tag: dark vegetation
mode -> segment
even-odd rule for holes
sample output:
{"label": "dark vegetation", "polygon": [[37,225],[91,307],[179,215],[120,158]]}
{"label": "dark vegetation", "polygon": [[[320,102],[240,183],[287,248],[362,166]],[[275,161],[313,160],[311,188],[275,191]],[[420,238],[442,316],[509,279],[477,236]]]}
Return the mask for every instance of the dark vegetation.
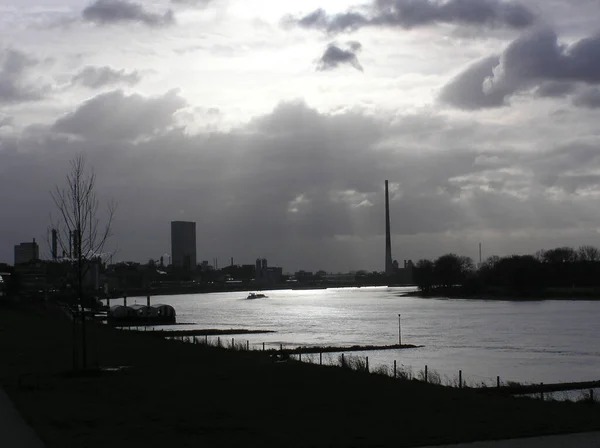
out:
{"label": "dark vegetation", "polygon": [[71,371],[73,326],[62,311],[50,306],[26,309],[3,305],[0,309],[0,348],[3,358],[0,368],[0,381],[21,412],[49,447],[143,447],[252,446],[273,447],[340,446],[421,446],[430,444],[582,431],[600,429],[600,407],[588,404],[543,402],[527,398],[489,397],[470,389],[452,389],[408,379],[413,376],[402,373],[404,379],[393,379],[386,375],[370,375],[358,369],[311,365],[293,361],[277,362],[261,351],[233,350],[153,337],[149,333],[127,332],[95,324],[89,324],[89,366],[128,367],[116,371],[83,375]]}
{"label": "dark vegetation", "polygon": [[448,253],[434,261],[426,260],[418,260],[413,273],[415,282],[423,295],[476,296],[534,298],[600,298],[600,250],[592,246],[582,246],[578,250],[568,247],[562,247],[550,250],[542,250],[533,255],[515,255],[504,257],[493,256],[484,261],[477,270],[471,258]]}

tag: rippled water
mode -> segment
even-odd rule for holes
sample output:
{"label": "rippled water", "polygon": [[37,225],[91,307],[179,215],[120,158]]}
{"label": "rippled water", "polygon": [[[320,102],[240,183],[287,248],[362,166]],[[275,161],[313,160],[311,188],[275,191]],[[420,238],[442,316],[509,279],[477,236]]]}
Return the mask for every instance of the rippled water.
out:
{"label": "rippled water", "polygon": [[[400,365],[411,366],[415,373],[427,365],[449,379],[457,376],[460,369],[469,382],[494,384],[497,374],[505,381],[543,382],[584,381],[600,379],[600,351],[598,340],[600,301],[547,301],[525,302],[466,300],[454,299],[424,299],[401,296],[408,288],[350,288],[346,289],[268,291],[265,299],[245,300],[247,293],[230,293],[153,297],[151,302],[172,304],[176,309],[179,322],[193,325],[177,326],[178,329],[201,328],[273,330],[274,334],[238,335],[235,340],[249,341],[251,346],[258,349],[264,341],[268,347],[311,345],[382,345],[398,343],[398,314],[401,314],[402,342],[424,346],[416,349],[373,352],[360,352],[359,356],[369,356],[371,365],[391,365],[395,359]],[[128,304],[145,303],[145,298],[128,298]]]}

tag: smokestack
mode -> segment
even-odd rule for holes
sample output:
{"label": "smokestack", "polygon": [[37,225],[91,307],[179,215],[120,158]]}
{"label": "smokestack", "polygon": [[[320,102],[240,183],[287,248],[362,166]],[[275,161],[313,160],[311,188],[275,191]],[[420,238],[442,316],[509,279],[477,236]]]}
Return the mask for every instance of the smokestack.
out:
{"label": "smokestack", "polygon": [[388,180],[385,180],[385,206],[386,228],[385,268],[385,273],[389,276],[393,275],[394,271],[391,250],[391,230],[390,223],[389,200],[389,191]]}
{"label": "smokestack", "polygon": [[52,229],[51,245],[52,257],[53,262],[54,260],[55,262],[58,257],[57,250],[57,231],[56,229]]}

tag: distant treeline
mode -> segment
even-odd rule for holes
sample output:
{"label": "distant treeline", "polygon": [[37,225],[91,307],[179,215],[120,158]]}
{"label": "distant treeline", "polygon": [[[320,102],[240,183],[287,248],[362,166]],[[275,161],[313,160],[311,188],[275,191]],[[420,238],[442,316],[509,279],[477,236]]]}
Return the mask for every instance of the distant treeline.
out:
{"label": "distant treeline", "polygon": [[418,261],[413,272],[413,280],[423,293],[433,293],[444,291],[466,294],[502,294],[523,296],[540,295],[547,292],[587,294],[594,295],[600,286],[600,250],[592,246],[583,246],[577,249],[566,247],[561,247],[550,250],[541,250],[532,255],[514,255],[505,257],[491,256],[477,268],[471,258],[454,254],[445,254],[434,261],[423,259]]}

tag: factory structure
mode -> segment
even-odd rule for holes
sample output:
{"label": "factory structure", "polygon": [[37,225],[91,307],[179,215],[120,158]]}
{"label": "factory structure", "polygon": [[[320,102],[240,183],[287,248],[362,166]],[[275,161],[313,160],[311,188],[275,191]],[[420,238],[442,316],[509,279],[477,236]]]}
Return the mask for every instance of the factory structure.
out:
{"label": "factory structure", "polygon": [[410,260],[404,260],[403,266],[401,268],[397,260],[393,260],[392,256],[390,211],[389,190],[389,184],[388,180],[385,180],[385,226],[386,230],[385,243],[385,273],[394,283],[405,284],[413,284],[413,275],[414,263]]}

